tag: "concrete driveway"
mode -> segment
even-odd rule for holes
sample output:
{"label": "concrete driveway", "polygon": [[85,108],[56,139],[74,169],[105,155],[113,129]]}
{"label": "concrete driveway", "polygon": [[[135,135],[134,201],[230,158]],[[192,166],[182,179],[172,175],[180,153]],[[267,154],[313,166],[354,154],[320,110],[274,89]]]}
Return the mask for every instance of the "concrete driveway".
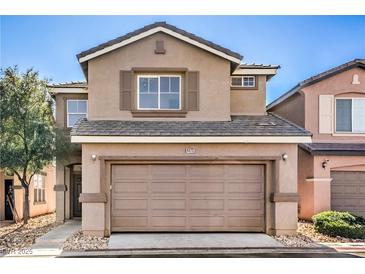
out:
{"label": "concrete driveway", "polygon": [[111,249],[125,250],[152,249],[192,249],[201,248],[212,249],[243,248],[272,248],[283,247],[283,245],[268,235],[260,233],[113,233],[110,237],[108,248]]}

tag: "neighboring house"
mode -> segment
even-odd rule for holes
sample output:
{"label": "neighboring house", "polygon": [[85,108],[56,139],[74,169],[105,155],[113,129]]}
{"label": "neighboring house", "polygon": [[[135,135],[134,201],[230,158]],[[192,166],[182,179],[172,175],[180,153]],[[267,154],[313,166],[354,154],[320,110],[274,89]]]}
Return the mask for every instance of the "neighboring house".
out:
{"label": "neighboring house", "polygon": [[284,117],[313,133],[313,143],[300,145],[298,164],[298,186],[300,197],[299,217],[306,219],[311,218],[314,214],[327,210],[349,211],[365,217],[365,59],[356,59],[315,76],[301,82],[295,87],[268,105],[267,109]]}
{"label": "neighboring house", "polygon": [[163,22],[157,22],[78,54],[78,59],[87,80],[87,84],[77,83],[55,85],[53,90],[57,107],[57,124],[68,129],[72,127],[71,140],[82,147],[68,164],[57,163],[57,200],[56,213],[58,222],[82,215],[82,229],[87,234],[107,236],[114,232],[131,231],[229,231],[262,232],[273,234],[295,234],[297,226],[297,144],[311,141],[311,133],[278,116],[266,113],[266,82],[277,73],[278,66],[251,65],[241,64],[242,56],[227,49]]}
{"label": "neighboring house", "polygon": [[[34,217],[40,215],[53,212],[55,211],[55,193],[53,191],[56,179],[55,166],[51,164],[43,169],[43,171],[33,176],[29,189],[30,211],[30,217]],[[20,182],[16,175],[10,175],[0,170],[0,221],[11,221],[16,220],[16,213],[20,219],[23,217],[24,190],[20,183]]]}

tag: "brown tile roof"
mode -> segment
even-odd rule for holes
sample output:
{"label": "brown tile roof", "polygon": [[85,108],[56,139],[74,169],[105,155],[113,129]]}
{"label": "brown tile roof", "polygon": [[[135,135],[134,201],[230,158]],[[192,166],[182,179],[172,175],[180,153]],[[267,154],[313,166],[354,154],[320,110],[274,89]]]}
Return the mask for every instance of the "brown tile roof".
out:
{"label": "brown tile roof", "polygon": [[127,121],[123,120],[90,120],[84,119],[80,121],[72,128],[71,135],[76,136],[311,136],[311,133],[296,125],[274,114],[269,114],[260,116],[233,116],[231,121],[141,121],[131,120]]}
{"label": "brown tile roof", "polygon": [[255,69],[276,69],[280,68],[280,65],[263,64],[256,64],[254,63],[250,64],[244,63],[240,65],[239,68],[252,69],[250,68]]}
{"label": "brown tile roof", "polygon": [[67,82],[54,84],[50,84],[49,87],[54,88],[58,88],[56,87],[63,88],[83,88],[87,87],[87,82],[83,81],[76,81],[74,82]]}
{"label": "brown tile roof", "polygon": [[214,43],[210,41],[204,39],[193,34],[178,28],[165,22],[155,22],[155,23],[145,26],[132,32],[126,34],[117,38],[101,44],[97,46],[77,54],[77,58],[79,59],[85,56],[96,52],[105,48],[121,42],[132,37],[157,27],[163,27],[190,38],[191,39],[215,49],[238,59],[242,59],[243,56],[236,52],[230,50]]}
{"label": "brown tile roof", "polygon": [[316,83],[320,81],[333,76],[344,71],[357,67],[360,67],[365,69],[365,59],[354,59],[354,60],[333,68],[324,72],[311,77],[305,80],[300,82],[293,88],[276,99],[267,106],[268,111],[269,110],[273,107],[277,105],[296,93],[297,92],[302,88]]}
{"label": "brown tile roof", "polygon": [[[313,155],[336,155],[351,156],[356,155],[365,156],[365,143],[311,143],[309,144],[300,144],[300,147],[307,151],[309,153]],[[364,162],[365,164],[365,159]]]}

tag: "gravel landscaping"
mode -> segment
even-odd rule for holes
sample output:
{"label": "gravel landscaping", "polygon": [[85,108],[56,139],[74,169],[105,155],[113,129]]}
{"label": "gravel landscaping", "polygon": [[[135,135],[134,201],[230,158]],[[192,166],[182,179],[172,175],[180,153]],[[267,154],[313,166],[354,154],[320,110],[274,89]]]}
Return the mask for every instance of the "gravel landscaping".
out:
{"label": "gravel landscaping", "polygon": [[351,239],[340,237],[332,237],[319,233],[315,231],[314,226],[312,222],[304,221],[300,221],[298,224],[298,234],[295,236],[274,236],[274,240],[275,239],[287,247],[316,247],[320,246],[320,243],[332,243],[336,242],[339,243],[360,242],[364,243],[365,240],[361,239]]}
{"label": "gravel landscaping", "polygon": [[109,238],[92,236],[83,235],[82,231],[78,231],[78,232],[74,234],[74,235],[67,239],[63,246],[63,250],[68,251],[74,251],[93,250],[98,250],[107,249]]}
{"label": "gravel landscaping", "polygon": [[0,253],[4,253],[22,250],[22,249],[29,248],[35,241],[35,239],[41,236],[49,231],[55,227],[55,215],[54,213],[48,214],[31,218],[25,226],[23,223],[13,224],[8,225],[0,227]]}

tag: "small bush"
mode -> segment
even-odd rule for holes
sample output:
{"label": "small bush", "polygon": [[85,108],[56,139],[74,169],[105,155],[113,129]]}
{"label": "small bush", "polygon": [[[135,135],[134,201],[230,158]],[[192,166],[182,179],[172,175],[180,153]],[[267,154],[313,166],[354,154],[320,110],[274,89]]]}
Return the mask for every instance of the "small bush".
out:
{"label": "small bush", "polygon": [[314,223],[314,227],[317,232],[334,237],[339,236],[349,238],[361,239],[365,239],[365,218],[358,216],[348,212],[326,211],[327,212],[322,212],[312,217]]}

